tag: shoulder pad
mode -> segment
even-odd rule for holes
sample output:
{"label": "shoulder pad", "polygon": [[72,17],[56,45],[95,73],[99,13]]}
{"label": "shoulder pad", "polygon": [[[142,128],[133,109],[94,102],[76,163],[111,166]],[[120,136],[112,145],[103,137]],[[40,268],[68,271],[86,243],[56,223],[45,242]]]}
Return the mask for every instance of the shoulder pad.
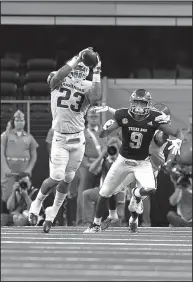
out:
{"label": "shoulder pad", "polygon": [[117,110],[116,111],[114,115],[114,118],[117,122],[119,125],[123,125],[122,121],[124,120],[124,124],[127,124],[128,123],[128,119],[124,117],[127,117],[128,109],[126,108],[121,108]]}

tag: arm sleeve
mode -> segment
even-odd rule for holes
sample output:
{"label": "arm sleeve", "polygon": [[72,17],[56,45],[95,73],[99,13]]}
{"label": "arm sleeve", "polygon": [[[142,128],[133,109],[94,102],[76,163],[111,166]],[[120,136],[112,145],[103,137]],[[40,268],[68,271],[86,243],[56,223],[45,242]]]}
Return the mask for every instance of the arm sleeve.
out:
{"label": "arm sleeve", "polygon": [[120,127],[122,125],[121,120],[121,110],[119,109],[118,111],[117,109],[114,115],[114,118],[115,120],[118,124]]}

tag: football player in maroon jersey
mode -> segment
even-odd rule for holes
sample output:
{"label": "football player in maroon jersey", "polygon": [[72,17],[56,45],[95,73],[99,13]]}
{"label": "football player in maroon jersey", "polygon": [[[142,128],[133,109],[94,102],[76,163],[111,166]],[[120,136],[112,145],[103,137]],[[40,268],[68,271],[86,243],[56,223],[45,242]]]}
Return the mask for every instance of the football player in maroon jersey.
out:
{"label": "football player in maroon jersey", "polygon": [[134,225],[132,229],[137,229],[137,223],[138,219],[137,215],[143,213],[143,206],[142,197],[151,195],[156,189],[156,184],[152,166],[149,157],[149,147],[156,130],[160,130],[164,133],[176,137],[172,142],[173,153],[175,154],[179,152],[183,137],[181,131],[172,127],[165,119],[166,115],[155,108],[152,107],[152,101],[151,94],[144,89],[138,89],[131,94],[129,101],[129,107],[127,108],[118,109],[115,113],[114,118],[115,121],[110,120],[104,125],[99,137],[104,138],[120,127],[122,130],[122,145],[120,149],[118,158],[111,167],[105,179],[102,187],[100,191],[100,196],[97,204],[94,222],[83,233],[95,233],[101,230],[101,220],[104,208],[108,203],[108,198],[115,194],[119,188],[119,186],[130,172],[133,172],[138,187],[132,190],[132,209],[130,206],[130,211],[133,212],[133,220],[129,223]]}

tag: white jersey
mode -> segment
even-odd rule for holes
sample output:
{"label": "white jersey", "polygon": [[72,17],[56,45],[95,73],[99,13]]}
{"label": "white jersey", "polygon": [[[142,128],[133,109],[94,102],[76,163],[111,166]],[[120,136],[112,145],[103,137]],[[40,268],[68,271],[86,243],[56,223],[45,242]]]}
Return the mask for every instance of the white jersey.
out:
{"label": "white jersey", "polygon": [[74,133],[79,132],[84,130],[85,126],[85,122],[84,117],[90,105],[89,101],[85,95],[92,86],[92,82],[85,80],[74,82],[70,77],[66,77],[59,88],[52,91],[51,94],[51,109],[53,121],[52,122],[52,128],[58,132],[63,133]]}

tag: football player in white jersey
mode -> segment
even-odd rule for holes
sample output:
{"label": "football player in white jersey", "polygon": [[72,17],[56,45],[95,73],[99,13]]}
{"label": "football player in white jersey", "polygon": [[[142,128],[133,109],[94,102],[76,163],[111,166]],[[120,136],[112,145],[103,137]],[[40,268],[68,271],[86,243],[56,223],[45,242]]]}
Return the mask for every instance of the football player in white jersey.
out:
{"label": "football player in white jersey", "polygon": [[84,116],[85,116],[89,107],[101,99],[101,81],[100,77],[101,67],[101,63],[98,53],[97,56],[98,62],[96,66],[93,67],[93,82],[85,80],[89,73],[89,68],[82,63],[82,55],[84,51],[91,48],[83,49],[77,56],[75,56],[56,72],[52,72],[48,78],[48,82],[50,87],[51,94],[52,127],[54,131],[52,142],[49,165],[50,171],[50,176],[43,182],[36,199],[32,202],[29,213],[29,221],[31,225],[36,225],[38,216],[44,200],[51,191],[53,187],[57,185],[57,187],[54,201],[52,206],[48,207],[45,212],[46,216],[42,231],[48,233],[57,214],[68,192],[68,188],[75,175],[76,172],[79,167],[84,155],[85,147],[85,138],[84,134],[85,122]]}
{"label": "football player in white jersey", "polygon": [[[157,130],[154,135],[154,137],[151,142],[149,148],[149,153],[151,162],[154,172],[155,178],[158,178],[157,177],[162,165],[164,165],[165,161],[165,159],[164,150],[168,142],[167,140],[169,137],[168,135],[159,130]],[[116,207],[116,201],[115,203],[109,202],[109,215],[105,221],[102,224],[101,228],[104,230],[108,228],[113,220],[117,219],[118,217],[115,207]],[[121,191],[122,190],[131,189],[130,186],[135,180],[134,174],[130,173],[121,184],[119,187]],[[165,104],[161,103],[155,103],[154,107],[165,114],[166,114],[166,122],[170,121],[171,117],[170,116],[170,110]],[[129,221],[131,221],[130,225],[131,231],[136,231],[136,222],[138,225],[138,220],[137,222],[136,220],[134,225],[132,220]],[[129,206],[129,210],[130,208],[132,213],[134,210],[134,201],[131,201]],[[104,111],[104,107],[94,107],[95,111],[98,112]],[[106,106],[106,108],[109,112],[114,113],[115,109]],[[112,210],[110,204],[112,203],[114,210]],[[131,195],[131,191],[128,191],[130,195]],[[144,201],[145,197],[143,197]]]}

